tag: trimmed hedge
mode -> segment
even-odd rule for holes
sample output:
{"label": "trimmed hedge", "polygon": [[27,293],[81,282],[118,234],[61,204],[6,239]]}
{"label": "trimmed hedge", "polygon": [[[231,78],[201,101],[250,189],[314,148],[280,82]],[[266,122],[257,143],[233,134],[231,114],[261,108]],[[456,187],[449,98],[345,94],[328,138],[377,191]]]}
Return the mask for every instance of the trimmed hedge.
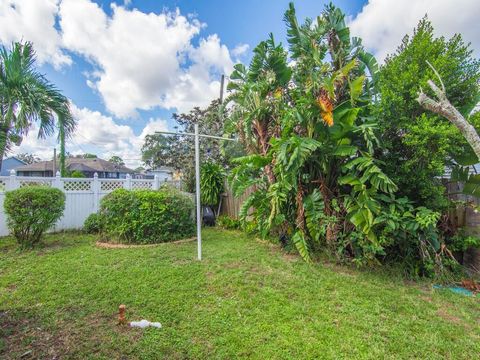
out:
{"label": "trimmed hedge", "polygon": [[62,215],[65,207],[65,195],[61,190],[45,186],[29,186],[11,191],[5,193],[4,207],[7,218],[7,224],[11,233],[22,248],[29,248],[35,246],[40,240],[45,231],[52,227]]}
{"label": "trimmed hedge", "polygon": [[163,188],[157,191],[149,190],[132,190],[118,189],[105,196],[101,201],[100,214],[102,221],[102,233],[104,238],[124,243],[145,244],[167,242],[193,236],[195,232],[195,226],[192,214],[194,204],[191,198],[174,189],[168,188]]}

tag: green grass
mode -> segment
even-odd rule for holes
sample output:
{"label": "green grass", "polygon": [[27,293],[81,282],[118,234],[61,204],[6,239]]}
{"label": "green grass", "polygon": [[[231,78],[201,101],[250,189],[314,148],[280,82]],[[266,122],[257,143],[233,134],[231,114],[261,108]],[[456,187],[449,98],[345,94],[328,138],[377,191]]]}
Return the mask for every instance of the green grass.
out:
{"label": "green grass", "polygon": [[[204,261],[195,261],[196,243],[170,244],[140,249],[101,249],[94,247],[94,238],[84,235],[66,234],[49,236],[41,249],[20,253],[11,239],[2,239],[0,247],[0,358],[15,358],[29,351],[25,358],[184,359],[220,358],[294,359],[411,358],[434,359],[438,358],[465,359],[477,358],[480,351],[480,297],[467,297],[444,291],[432,291],[430,285],[408,283],[380,272],[359,271],[330,264],[307,265],[295,256],[285,254],[275,246],[236,232],[209,229],[204,231]],[[146,319],[163,323],[163,329],[133,329],[115,324],[119,304],[126,304],[128,320]]]}

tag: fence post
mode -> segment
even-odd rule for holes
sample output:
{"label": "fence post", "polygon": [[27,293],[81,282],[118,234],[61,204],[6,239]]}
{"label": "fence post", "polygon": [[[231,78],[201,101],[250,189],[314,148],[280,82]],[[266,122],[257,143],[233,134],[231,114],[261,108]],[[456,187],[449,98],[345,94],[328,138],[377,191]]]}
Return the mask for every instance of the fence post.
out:
{"label": "fence post", "polygon": [[126,180],[124,184],[124,188],[128,190],[131,190],[132,186],[131,185],[131,175],[129,174],[126,175]]}
{"label": "fence post", "polygon": [[97,213],[99,209],[99,198],[100,184],[98,178],[98,173],[95,172],[94,174],[92,186],[93,194],[93,209],[95,213]]}
{"label": "fence post", "polygon": [[57,171],[56,174],[55,179],[53,183],[53,187],[57,188],[61,190],[63,190],[63,184],[61,179],[61,175],[59,171]]}
{"label": "fence post", "polygon": [[156,174],[154,175],[153,190],[158,190],[160,188],[160,184],[158,174]]}
{"label": "fence post", "polygon": [[10,171],[10,177],[9,181],[8,190],[14,190],[16,189],[18,184],[17,183],[16,171],[13,169],[11,170]]}

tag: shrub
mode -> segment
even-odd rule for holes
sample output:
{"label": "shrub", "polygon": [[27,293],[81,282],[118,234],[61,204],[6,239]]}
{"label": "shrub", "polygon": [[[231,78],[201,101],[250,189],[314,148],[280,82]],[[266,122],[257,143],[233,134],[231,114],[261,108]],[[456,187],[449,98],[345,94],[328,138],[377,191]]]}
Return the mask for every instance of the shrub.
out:
{"label": "shrub", "polygon": [[240,229],[241,225],[241,224],[240,220],[234,219],[226,215],[222,215],[217,218],[217,226],[218,226],[225,229]]}
{"label": "shrub", "polygon": [[103,224],[102,225],[103,217],[103,216],[97,213],[91,213],[86,219],[83,226],[83,230],[87,233],[92,234],[96,234],[100,232],[101,232]]}
{"label": "shrub", "polygon": [[44,232],[54,225],[57,220],[62,216],[65,206],[65,195],[61,190],[44,186],[30,186],[7,192],[5,196],[4,207],[7,218],[7,224],[12,234],[19,244],[21,248],[28,248],[32,247],[39,242]]}
{"label": "shrub", "polygon": [[73,178],[84,178],[86,177],[83,172],[82,172],[78,170],[74,170],[74,171],[70,173],[70,177]]}
{"label": "shrub", "polygon": [[215,163],[211,162],[207,162],[202,165],[201,170],[200,189],[201,187],[201,204],[209,206],[214,206],[219,203],[221,194],[224,190],[224,172],[221,166]]}
{"label": "shrub", "polygon": [[193,236],[195,229],[192,213],[194,205],[192,199],[178,191],[169,187],[164,187],[157,191],[147,190],[138,190],[130,191],[123,189],[117,189],[103,198],[101,204],[100,213],[103,218],[102,226],[103,234],[109,238],[121,242],[142,244],[166,242]]}

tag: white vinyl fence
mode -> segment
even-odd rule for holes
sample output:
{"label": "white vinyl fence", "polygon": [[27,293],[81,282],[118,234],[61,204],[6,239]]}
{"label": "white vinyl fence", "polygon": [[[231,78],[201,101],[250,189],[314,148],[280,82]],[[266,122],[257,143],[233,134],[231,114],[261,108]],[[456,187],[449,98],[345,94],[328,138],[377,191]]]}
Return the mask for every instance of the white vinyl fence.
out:
{"label": "white vinyl fence", "polygon": [[[160,182],[157,176],[153,179],[132,179],[128,174],[126,179],[112,179],[98,178],[97,174],[92,178],[61,178],[59,173],[54,177],[19,177],[14,174],[7,176],[0,176],[0,236],[5,236],[9,233],[7,228],[3,204],[6,191],[12,190],[31,185],[42,185],[54,187],[61,189],[66,194],[66,201],[64,214],[55,226],[54,231],[74,229],[81,229],[85,220],[90,214],[98,211],[99,205],[101,198],[110,192],[118,188],[133,189],[150,189],[157,190],[164,182]],[[179,182],[168,182],[168,184],[179,187]]]}

